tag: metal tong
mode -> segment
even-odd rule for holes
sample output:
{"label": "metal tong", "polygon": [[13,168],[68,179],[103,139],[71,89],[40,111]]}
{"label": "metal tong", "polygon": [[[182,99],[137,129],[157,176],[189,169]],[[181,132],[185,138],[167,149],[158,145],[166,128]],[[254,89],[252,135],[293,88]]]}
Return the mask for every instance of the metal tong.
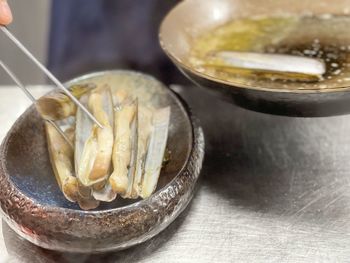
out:
{"label": "metal tong", "polygon": [[[47,77],[59,88],[86,114],[89,118],[101,128],[103,128],[102,126],[96,119],[71,93],[41,62],[39,62],[33,55],[5,26],[0,25],[0,29],[24,54],[28,56],[31,61],[38,66]],[[18,85],[30,100],[35,104],[36,100],[32,95],[19,80],[13,72],[0,60],[0,65],[17,85]],[[45,120],[52,124],[55,128],[63,137],[70,145],[72,144],[65,134],[54,122],[50,120]]]}

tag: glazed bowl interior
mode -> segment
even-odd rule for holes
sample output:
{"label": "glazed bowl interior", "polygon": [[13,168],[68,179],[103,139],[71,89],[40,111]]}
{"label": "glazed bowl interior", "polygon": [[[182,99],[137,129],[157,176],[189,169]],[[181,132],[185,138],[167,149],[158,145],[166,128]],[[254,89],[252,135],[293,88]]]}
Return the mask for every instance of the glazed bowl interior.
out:
{"label": "glazed bowl interior", "polygon": [[[66,200],[60,190],[55,179],[50,163],[44,130],[43,122],[33,105],[17,120],[5,141],[6,149],[5,148],[6,156],[3,166],[10,179],[21,193],[43,206],[49,206],[67,209],[80,210],[79,206]],[[170,161],[161,172],[160,178],[158,183],[157,190],[161,189],[171,182],[183,168],[187,161],[191,150],[192,140],[192,130],[191,123],[185,109],[174,94],[153,78],[137,73],[122,71],[117,71],[113,72],[104,72],[88,75],[70,82],[67,85],[86,82],[93,82],[99,84],[106,84],[117,87],[121,86],[128,87],[131,93],[141,93],[146,90],[149,96],[139,96],[140,103],[156,99],[158,106],[171,106],[171,116],[167,148],[171,153],[171,157]],[[103,203],[95,210],[99,211],[114,209],[141,202],[140,200],[125,200],[119,197],[111,203]]]}
{"label": "glazed bowl interior", "polygon": [[[160,29],[160,40],[162,47],[167,54],[181,70],[189,71],[197,77],[224,84],[230,86],[273,91],[276,92],[286,92],[285,88],[278,88],[256,87],[240,82],[228,81],[211,76],[197,70],[191,65],[188,59],[192,43],[195,38],[204,34],[215,28],[235,19],[246,18],[260,16],[296,15],[309,14],[318,15],[327,14],[340,15],[349,14],[350,0],[338,0],[332,1],[322,0],[318,1],[308,0],[303,1],[283,0],[279,1],[271,0],[264,1],[254,0],[210,0],[206,1],[196,0],[188,0],[182,2],[175,7],[164,19]],[[315,93],[319,91],[315,90],[294,90],[291,92],[308,92]],[[337,88],[333,88],[328,91],[333,91]],[[327,91],[327,88],[322,91]]]}

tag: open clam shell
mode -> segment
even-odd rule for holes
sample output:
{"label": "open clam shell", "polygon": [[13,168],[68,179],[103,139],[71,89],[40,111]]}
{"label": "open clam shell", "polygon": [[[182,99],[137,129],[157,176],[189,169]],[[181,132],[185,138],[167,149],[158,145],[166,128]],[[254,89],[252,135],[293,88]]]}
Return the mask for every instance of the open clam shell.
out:
{"label": "open clam shell", "polygon": [[[45,122],[45,128],[47,141],[49,154],[52,167],[54,173],[58,184],[63,194],[67,200],[73,202],[77,202],[82,209],[86,210],[95,209],[99,205],[99,201],[95,200],[91,195],[90,191],[81,185],[75,174],[74,168],[74,164],[73,149],[71,146],[55,128],[50,122]],[[70,138],[73,145],[74,139],[74,128],[68,128],[65,132],[68,138]],[[85,194],[81,194],[83,191]]]}
{"label": "open clam shell", "polygon": [[109,179],[111,185],[113,190],[117,193],[122,195],[126,195],[129,187],[129,181],[133,175],[134,166],[132,162],[134,160],[134,156],[133,145],[136,139],[135,137],[137,136],[136,131],[135,124],[137,120],[137,101],[131,102],[127,101],[121,104],[116,110],[115,115],[115,140],[113,150],[113,162],[114,170]]}
{"label": "open clam shell", "polygon": [[73,161],[73,149],[69,144],[62,136],[54,127],[51,123],[47,122],[45,124],[46,136],[47,140],[50,159],[52,166],[53,171],[55,175],[57,181],[64,195],[69,201],[74,202],[78,201],[78,181],[75,175]]}
{"label": "open clam shell", "polygon": [[76,117],[76,133],[75,156],[75,165],[78,178],[82,185],[88,187],[105,181],[109,175],[112,154],[113,140],[113,106],[111,93],[108,87],[96,88],[89,94],[84,95],[80,100],[82,104],[88,105],[92,113],[95,117],[103,126],[103,128],[97,127],[79,107]]}
{"label": "open clam shell", "polygon": [[137,157],[135,171],[134,179],[131,193],[129,198],[136,198],[141,195],[143,178],[144,173],[145,169],[146,156],[148,148],[150,138],[150,134],[152,129],[152,119],[153,113],[151,109],[143,106],[138,112],[138,127],[141,132],[138,134],[138,138]]}
{"label": "open clam shell", "polygon": [[167,107],[162,109],[157,110],[154,114],[152,124],[153,126],[150,138],[145,164],[141,190],[140,195],[142,198],[146,198],[150,196],[156,188],[160,172],[162,165],[166,145],[168,136],[168,132],[170,117],[170,109],[171,108]]}

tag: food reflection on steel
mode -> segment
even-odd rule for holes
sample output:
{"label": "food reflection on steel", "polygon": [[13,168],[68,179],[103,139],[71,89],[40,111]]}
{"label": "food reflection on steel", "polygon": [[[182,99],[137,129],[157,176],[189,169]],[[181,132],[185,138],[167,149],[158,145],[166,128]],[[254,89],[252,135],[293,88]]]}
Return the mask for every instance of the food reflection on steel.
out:
{"label": "food reflection on steel", "polygon": [[197,72],[219,80],[240,86],[268,89],[305,90],[336,89],[350,86],[350,17],[346,15],[280,15],[271,16],[254,16],[235,19],[193,38],[191,44],[191,49],[186,59],[187,66]]}
{"label": "food reflection on steel", "polygon": [[[110,88],[107,82],[103,85],[87,84],[79,86],[78,92],[73,92],[82,104],[87,107],[96,119],[102,124],[103,128],[98,128],[85,113],[78,109],[62,94],[54,94],[41,98],[40,106],[44,105],[39,111],[44,119],[60,120],[57,124],[64,130],[67,137],[71,139],[74,149],[69,144],[48,122],[46,126],[46,131],[51,163],[55,175],[60,188],[67,199],[72,202],[77,202],[81,208],[87,210],[97,208],[100,202],[110,202],[118,198],[147,198],[155,191],[162,166],[167,141],[170,116],[170,107],[161,107],[150,99],[148,103],[139,103],[138,96],[126,89]],[[54,103],[53,107],[49,106],[52,100]],[[59,113],[53,112],[59,109]]]}
{"label": "food reflection on steel", "polygon": [[277,54],[258,53],[248,52],[222,51],[214,52],[208,56],[208,60],[201,66],[206,67],[214,67],[221,68],[224,70],[239,74],[239,73],[244,74],[244,70],[248,75],[250,70],[256,72],[266,76],[275,74],[275,79],[284,79],[304,81],[314,81],[321,80],[323,75],[326,71],[325,63],[322,60],[297,56]]}

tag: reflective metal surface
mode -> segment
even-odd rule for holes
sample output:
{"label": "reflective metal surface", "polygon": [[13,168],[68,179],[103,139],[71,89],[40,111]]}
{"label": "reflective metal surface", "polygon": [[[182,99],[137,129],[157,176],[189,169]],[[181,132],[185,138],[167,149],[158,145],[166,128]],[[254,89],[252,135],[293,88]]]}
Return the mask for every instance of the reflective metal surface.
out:
{"label": "reflective metal surface", "polygon": [[221,80],[202,73],[192,67],[187,60],[193,38],[233,19],[250,16],[288,14],[320,14],[349,15],[350,0],[336,0],[332,1],[322,0],[317,1],[311,0],[296,1],[292,0],[267,0],[263,1],[257,0],[187,0],[179,3],[165,18],[160,29],[160,42],[164,51],[183,73],[197,85],[209,90],[215,95],[232,103],[251,110],[279,115],[313,117],[331,116],[350,113],[350,96],[349,87],[318,90],[301,90],[281,88],[264,88],[247,85],[243,83],[235,83]]}
{"label": "reflective metal surface", "polygon": [[124,251],[98,255],[88,255],[64,254],[41,249],[21,239],[4,225],[3,232],[7,249],[13,262],[75,262],[211,262],[349,262],[350,250],[350,116],[311,119],[279,117],[252,112],[215,99],[205,93],[199,93],[197,88],[187,87],[181,88],[175,87],[199,115],[206,137],[206,156],[200,186],[191,204],[179,218],[158,236],[143,244]]}

